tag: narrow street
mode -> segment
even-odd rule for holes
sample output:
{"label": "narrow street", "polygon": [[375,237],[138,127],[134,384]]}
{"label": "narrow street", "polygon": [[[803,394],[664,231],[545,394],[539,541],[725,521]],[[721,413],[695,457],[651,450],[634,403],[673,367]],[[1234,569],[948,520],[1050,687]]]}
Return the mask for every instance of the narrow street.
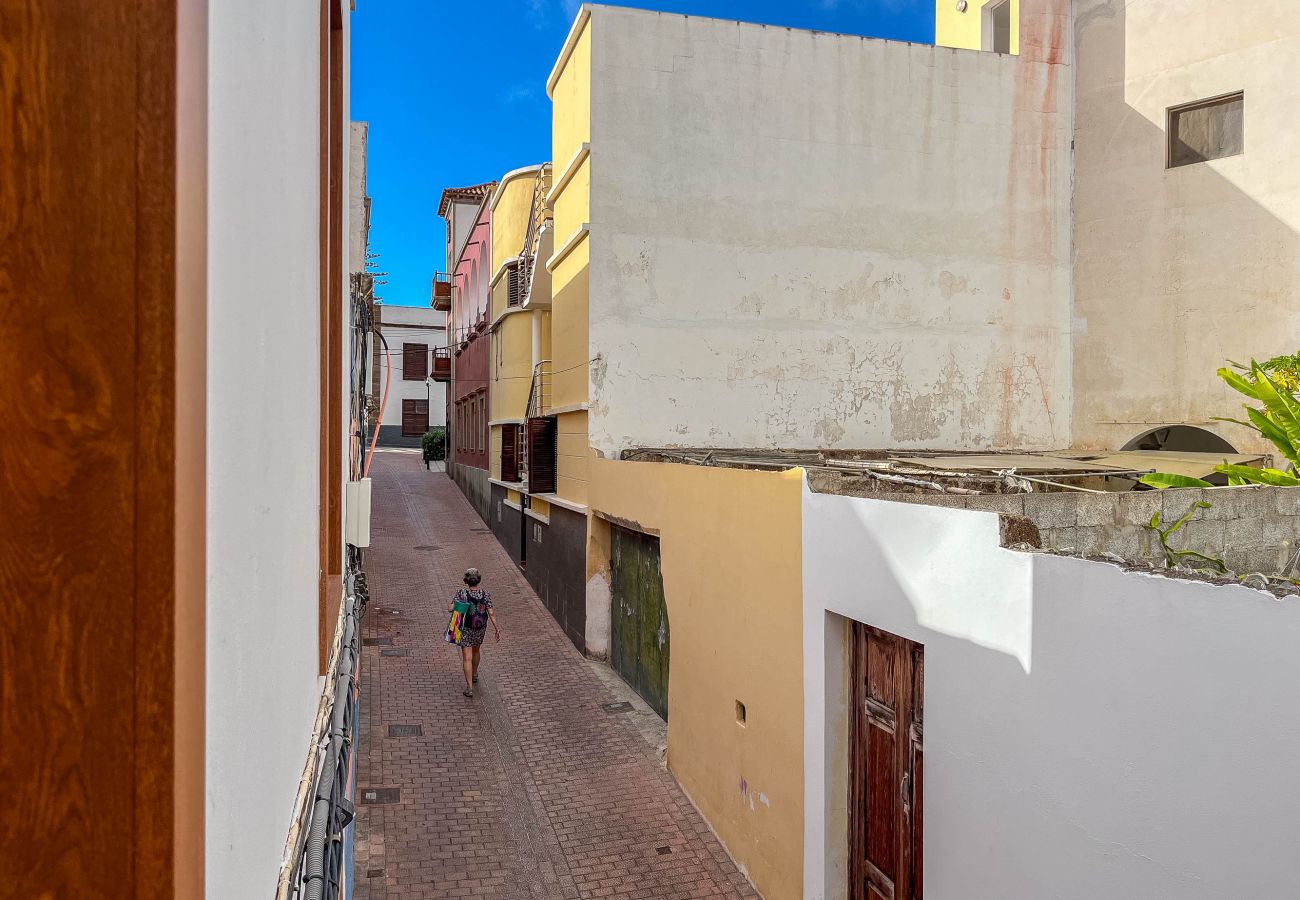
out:
{"label": "narrow street", "polygon": [[[395,898],[681,898],[758,897],[663,765],[639,718],[648,714],[632,697],[575,650],[450,478],[426,471],[417,451],[381,451],[375,456],[372,546],[365,557],[372,598],[363,629],[355,896],[364,900]],[[464,698],[458,651],[442,642],[446,604],[468,566],[477,566],[494,598],[504,640],[485,642],[480,684],[473,700]]]}

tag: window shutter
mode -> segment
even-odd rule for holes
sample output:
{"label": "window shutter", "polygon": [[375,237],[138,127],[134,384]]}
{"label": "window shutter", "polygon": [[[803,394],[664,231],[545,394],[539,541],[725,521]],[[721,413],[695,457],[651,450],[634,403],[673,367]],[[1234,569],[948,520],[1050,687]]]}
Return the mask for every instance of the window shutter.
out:
{"label": "window shutter", "polygon": [[518,482],[520,478],[518,447],[518,435],[520,426],[515,424],[507,424],[502,426],[501,435],[502,444],[501,449],[501,480],[508,482]]}
{"label": "window shutter", "polygon": [[524,298],[524,288],[523,267],[519,261],[509,265],[506,275],[507,281],[507,305],[513,307],[521,305]]}
{"label": "window shutter", "polygon": [[556,492],[556,439],[557,435],[556,420],[553,416],[528,419],[528,490],[529,494],[552,493]]}
{"label": "window shutter", "polygon": [[403,380],[424,380],[428,374],[428,344],[403,343]]}

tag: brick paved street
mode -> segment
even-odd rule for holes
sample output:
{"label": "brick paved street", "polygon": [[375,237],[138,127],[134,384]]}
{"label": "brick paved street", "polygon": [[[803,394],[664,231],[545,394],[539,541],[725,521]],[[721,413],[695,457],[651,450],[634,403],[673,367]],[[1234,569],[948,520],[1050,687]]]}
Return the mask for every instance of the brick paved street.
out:
{"label": "brick paved street", "polygon": [[[375,456],[372,547],[365,555],[372,600],[365,620],[361,694],[355,896],[363,900],[395,898],[644,898],[757,897],[635,725],[635,714],[610,714],[601,705],[628,699],[575,650],[449,478],[425,471],[418,453],[380,452]],[[464,698],[458,651],[441,642],[447,602],[467,566],[478,566],[494,596],[504,641],[486,641],[480,684],[473,700]],[[383,787],[401,792],[393,803],[366,803],[366,793]],[[389,736],[394,726],[419,726],[421,735]]]}

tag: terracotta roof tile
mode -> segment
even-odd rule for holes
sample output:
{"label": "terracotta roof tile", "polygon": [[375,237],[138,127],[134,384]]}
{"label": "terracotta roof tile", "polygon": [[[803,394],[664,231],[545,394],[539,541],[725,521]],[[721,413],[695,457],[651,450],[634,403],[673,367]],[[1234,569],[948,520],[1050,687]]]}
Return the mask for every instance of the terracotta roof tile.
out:
{"label": "terracotta roof tile", "polygon": [[497,186],[496,180],[471,186],[447,188],[442,193],[438,209],[438,215],[445,217],[447,213],[447,208],[451,203],[461,201],[480,201],[494,191]]}

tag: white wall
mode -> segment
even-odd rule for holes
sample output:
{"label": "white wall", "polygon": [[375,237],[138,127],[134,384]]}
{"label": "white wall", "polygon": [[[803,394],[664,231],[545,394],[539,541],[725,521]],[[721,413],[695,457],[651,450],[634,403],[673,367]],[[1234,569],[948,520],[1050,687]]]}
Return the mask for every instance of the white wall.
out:
{"label": "white wall", "polygon": [[208,581],[207,588],[206,895],[211,898],[263,897],[273,893],[300,777],[306,760],[318,696],[318,627],[319,371],[319,152],[320,6],[314,0],[228,0],[210,7],[208,326]]}
{"label": "white wall", "polygon": [[605,453],[636,445],[776,447],[1060,447],[1069,443],[1070,212],[1072,85],[1066,0],[1025,0],[1020,57],[1005,56],[600,6],[592,11],[591,230],[591,443]]}
{"label": "white wall", "polygon": [[1221,587],[1124,572],[1107,564],[999,549],[997,515],[807,492],[804,504],[806,837],[805,894],[811,900],[844,897],[845,761],[847,702],[837,681],[846,648],[835,632],[853,618],[925,645],[924,881],[930,896],[1032,900],[1110,897],[1174,898],[1284,897],[1300,883],[1295,809],[1300,800],[1300,717],[1295,716],[1295,685],[1300,682],[1300,603],[1240,587]]}
{"label": "white wall", "polygon": [[[1117,448],[1149,427],[1187,421],[1218,432],[1241,450],[1271,450],[1244,427],[1210,421],[1212,416],[1239,416],[1241,399],[1214,375],[1227,359],[1244,360],[1294,352],[1300,317],[1300,168],[1294,164],[1300,133],[1295,114],[1300,105],[1300,20],[1294,0],[1122,3],[1115,0],[1079,0],[1077,29],[1078,97],[1076,209],[1076,429],[1078,445]],[[1166,109],[1238,90],[1244,91],[1244,154],[1166,170]]]}
{"label": "white wall", "polygon": [[[384,426],[402,426],[402,399],[430,400],[429,425],[444,425],[446,421],[446,404],[447,384],[442,382],[406,381],[402,378],[402,346],[404,342],[423,343],[431,347],[447,347],[445,322],[446,313],[423,307],[404,307],[384,304],[380,314],[382,332],[392,354],[392,380],[387,404],[380,424]],[[384,363],[381,353],[377,364],[382,374]],[[382,397],[383,384],[381,380],[380,389]]]}

